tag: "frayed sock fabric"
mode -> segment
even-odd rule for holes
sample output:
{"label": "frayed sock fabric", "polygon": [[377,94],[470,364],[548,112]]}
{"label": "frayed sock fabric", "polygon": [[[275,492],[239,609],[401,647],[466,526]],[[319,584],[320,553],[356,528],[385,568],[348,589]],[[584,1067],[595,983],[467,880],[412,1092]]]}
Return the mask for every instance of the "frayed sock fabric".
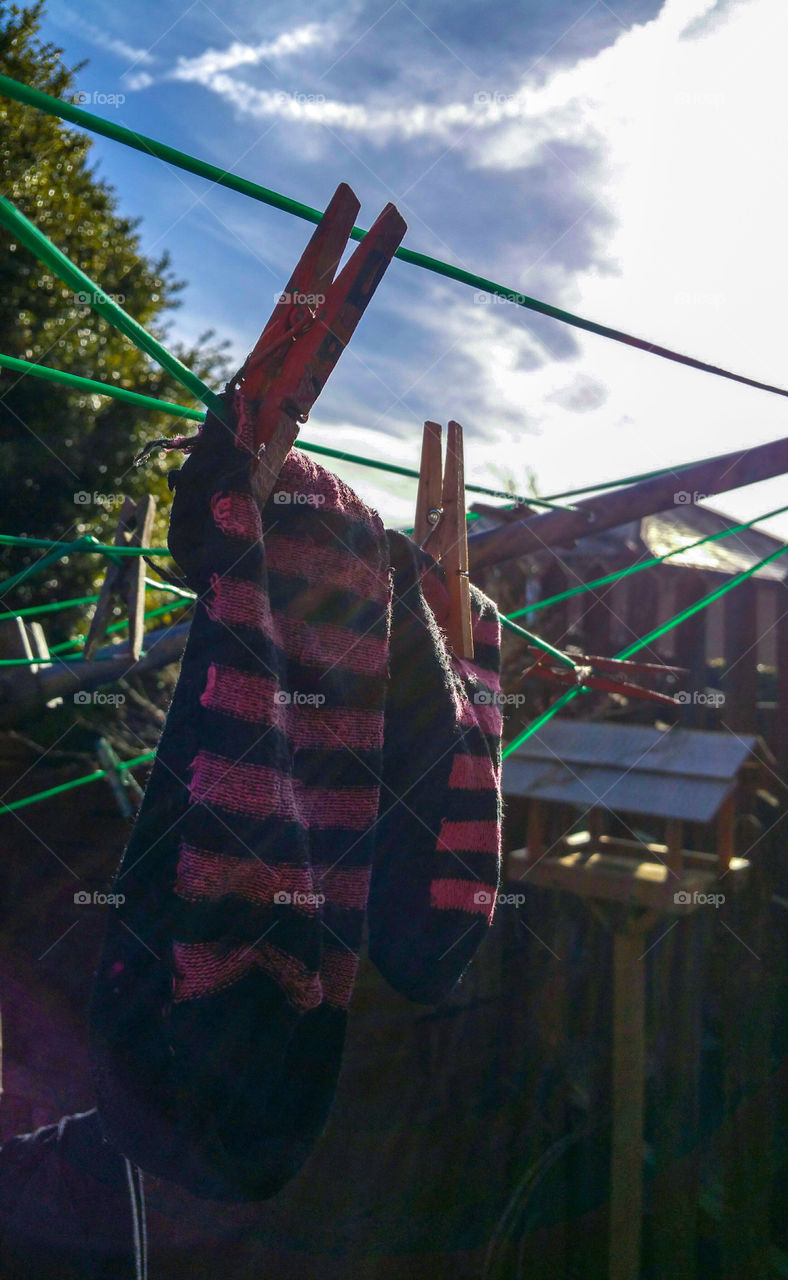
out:
{"label": "frayed sock fabric", "polygon": [[385,534],[379,520],[345,485],[297,451],[291,451],[262,519],[251,490],[250,427],[239,399],[233,432],[211,415],[176,481],[169,547],[198,597],[179,680],[140,814],[115,883],[125,900],[111,916],[93,995],[91,1022],[94,1072],[102,1118],[115,1143],[140,1166],[211,1199],[263,1199],[273,1194],[296,1173],[325,1123],[336,1086],[362,931],[379,796],[388,646],[390,580]]}
{"label": "frayed sock fabric", "polygon": [[500,625],[495,605],[472,585],[471,607],[475,657],[468,661],[453,657],[444,633],[449,600],[442,568],[402,534],[389,532],[389,550],[394,572],[390,652],[390,677],[386,700],[381,801],[368,906],[370,957],[391,986],[416,1002],[437,1003],[445,998],[461,976],[492,921],[499,882],[501,823]]}
{"label": "frayed sock fabric", "polygon": [[[256,1200],[271,1197],[297,1173],[325,1125],[337,1083],[371,880],[373,957],[392,984],[417,999],[440,999],[459,977],[492,918],[500,824],[500,769],[493,720],[474,713],[474,691],[492,689],[497,676],[494,607],[474,589],[474,628],[482,657],[477,667],[452,660],[441,631],[446,595],[442,569],[400,535],[386,535],[378,516],[339,480],[294,448],[261,515],[254,497],[251,427],[242,401],[226,392],[227,426],[210,413],[176,479],[169,549],[198,597],[178,682],[140,812],[113,886],[124,899],[112,911],[93,989],[91,1045],[99,1108],[108,1136],[140,1167],[213,1200]],[[426,740],[413,730],[429,714]],[[472,902],[471,883],[490,900]]]}

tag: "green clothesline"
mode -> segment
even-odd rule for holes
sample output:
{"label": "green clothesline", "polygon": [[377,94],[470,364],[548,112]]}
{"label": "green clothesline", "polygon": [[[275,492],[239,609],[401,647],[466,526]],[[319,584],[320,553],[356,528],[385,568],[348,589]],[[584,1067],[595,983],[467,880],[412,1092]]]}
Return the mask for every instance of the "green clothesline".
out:
{"label": "green clothesline", "polygon": [[45,265],[99,314],[126,336],[142,351],[149,355],[187,389],[223,419],[224,409],[222,400],[203,383],[201,379],[184,365],[110,297],[77,266],[5,196],[0,195],[0,223]]}
{"label": "green clothesline", "polygon": [[[26,85],[4,75],[0,75],[0,93],[19,102],[125,145],[307,221],[316,224],[322,217],[321,211],[191,156],[179,150]],[[783,396],[788,396],[788,390],[749,378],[681,354],[613,328],[594,322],[442,261],[400,246],[394,256],[438,275],[503,298],[525,308],[572,326],[693,368]],[[367,231],[355,226],[350,233],[350,239],[362,240]],[[196,394],[206,403],[204,392]],[[162,358],[151,349],[155,359]]]}
{"label": "green clothesline", "polygon": [[[87,392],[129,402],[146,409],[177,416],[197,422],[205,422],[205,412],[155,398],[123,388],[69,373],[0,353],[0,367]],[[299,437],[298,446],[302,450],[419,480],[419,472],[415,469],[372,459],[326,446],[309,443]],[[464,486],[469,491],[506,500],[519,504],[528,504],[563,510],[575,510],[571,506],[556,504],[551,500],[522,495],[489,487],[469,483]],[[470,514],[469,519],[478,518]]]}
{"label": "green clothesline", "polygon": [[[0,811],[11,812],[48,798],[87,784],[107,776],[107,770],[101,769],[83,777],[48,789],[44,791],[9,804],[0,801]],[[155,757],[155,750],[140,755],[128,761],[119,763],[117,767],[118,772],[126,771],[148,762]]]}
{"label": "green clothesline", "polygon": [[[164,401],[114,385],[53,369],[43,365],[0,353],[0,365],[22,374],[65,385],[94,394],[126,401],[150,410],[198,422],[205,422],[205,412],[175,403]],[[677,474],[686,469],[698,465],[698,461],[685,463],[588,485],[575,489],[545,496],[523,495],[466,482],[465,490],[521,504],[553,507],[562,499],[645,481],[673,472]],[[299,436],[298,447],[304,451],[415,479],[419,479],[419,472],[414,469],[361,456],[353,453],[306,441]],[[469,513],[468,520],[481,518],[474,513]],[[558,509],[573,510],[572,506],[562,506]],[[700,461],[713,461],[709,458]]]}
{"label": "green clothesline", "polygon": [[622,580],[674,557],[679,556],[704,544],[720,540],[751,528],[758,523],[788,511],[788,504],[764,514],[754,519],[700,538],[693,542],[642,562],[611,573],[527,605],[507,615],[509,620],[541,610],[588,591]]}
{"label": "green clothesline", "polygon": [[[90,595],[54,602],[47,604],[0,612],[0,621],[18,617],[24,618],[57,612],[76,607],[97,602],[100,594],[95,593]],[[171,593],[184,598],[193,599],[194,593],[185,591],[180,588],[156,579],[145,578],[146,589],[157,590]],[[56,646],[51,652],[56,651],[63,646]],[[107,630],[117,629],[117,625]],[[63,642],[67,645],[73,642]]]}
{"label": "green clothesline", "polygon": [[[749,578],[759,570],[788,552],[788,546],[784,546],[771,553],[748,569],[675,615],[665,623],[658,626],[647,634],[615,655],[616,659],[625,660],[648,646],[667,632],[710,605]],[[540,729],[561,709],[581,692],[589,692],[586,686],[570,688],[549,708],[503,749],[502,758],[507,758]]]}
{"label": "green clothesline", "polygon": [[[186,604],[191,604],[196,597],[191,591],[182,591],[178,587],[146,577],[145,585],[152,590],[168,592],[181,597],[177,600],[170,600],[170,604],[160,604],[154,609],[149,609],[142,615],[146,618],[158,618],[166,613],[170,613]],[[76,604],[95,604],[99,596],[95,595],[85,595],[73,600],[65,600],[56,604],[44,604],[39,608],[19,609],[18,614],[11,611],[0,614],[0,621],[9,618],[29,617],[29,614],[50,612],[54,609],[72,607]],[[58,658],[59,662],[80,664],[84,660],[81,654],[69,655],[69,649],[77,649],[88,637],[80,635],[51,646],[50,658]],[[0,658],[0,667],[31,667],[37,664],[46,664],[46,658]],[[128,617],[119,622],[113,622],[106,630],[106,635],[113,635],[115,631],[128,631]]]}
{"label": "green clothesline", "polygon": [[[682,611],[615,656],[620,659],[629,658],[687,619],[703,609],[750,577],[760,569],[788,551],[787,546],[777,550],[702,599]],[[558,711],[581,692],[589,692],[583,685],[567,689],[556,702],[502,750],[502,758],[507,758],[554,716]],[[7,805],[0,800],[0,810],[10,812],[99,779],[106,776],[106,770],[102,769],[84,777],[58,786]],[[120,764],[119,769],[124,770],[131,769],[154,758],[155,750]]]}
{"label": "green clothesline", "polygon": [[[707,535],[687,545],[609,574],[525,606],[507,615],[499,615],[503,626],[527,639],[557,657],[561,652],[515,624],[515,619],[529,613],[544,609],[571,597],[617,582],[700,546],[729,537],[788,510],[787,505],[763,514],[753,519]],[[0,620],[15,617],[33,616],[98,601],[98,594],[37,607],[33,606],[16,612],[10,610],[0,614]],[[147,588],[165,591],[187,599],[194,599],[193,594],[169,584],[146,578],[145,583]],[[67,651],[80,643],[81,637],[52,647],[51,654]],[[15,664],[22,665],[35,663],[38,659],[0,659],[0,666]],[[155,617],[172,610],[177,606],[170,604],[146,613],[144,617]],[[0,542],[25,543],[25,539],[16,539],[10,535],[0,535]],[[107,628],[111,633],[128,627],[128,622],[124,621]],[[103,546],[94,541],[88,550],[95,551]],[[55,544],[55,547],[72,548],[75,543]],[[47,545],[43,540],[27,540]],[[167,554],[166,549],[160,549],[161,554]],[[44,557],[39,566],[50,558]],[[139,549],[125,549],[130,552]]]}
{"label": "green clothesline", "polygon": [[70,542],[13,535],[0,534],[0,545],[63,549],[65,554],[76,551],[99,554],[114,557],[149,555],[170,556],[168,548],[125,546],[119,546],[101,543],[91,535],[85,535]]}
{"label": "green clothesline", "polygon": [[24,375],[30,375],[46,381],[67,386],[91,394],[104,396],[130,403],[151,410],[190,420],[205,421],[205,412],[177,404],[166,402],[153,397],[118,386],[104,383],[78,375],[72,374],[5,354],[0,354],[0,367],[4,367]]}

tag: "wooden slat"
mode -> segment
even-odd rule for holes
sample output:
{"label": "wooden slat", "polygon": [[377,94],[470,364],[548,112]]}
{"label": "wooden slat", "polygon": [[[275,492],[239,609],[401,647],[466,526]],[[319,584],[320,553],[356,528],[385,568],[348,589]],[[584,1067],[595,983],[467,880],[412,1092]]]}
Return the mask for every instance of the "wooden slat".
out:
{"label": "wooden slat", "polygon": [[638,1280],[640,1269],[642,1204],[645,1037],[644,989],[645,977],[643,955],[645,950],[642,929],[631,927],[625,930],[617,930],[614,935],[613,1024],[613,1122],[611,1164],[610,1280]]}
{"label": "wooden slat", "polygon": [[739,733],[756,731],[757,725],[757,596],[757,583],[750,578],[724,597],[725,641],[726,672],[723,683],[725,703],[722,709],[722,719],[725,724]]}
{"label": "wooden slat", "polygon": [[542,858],[544,851],[544,837],[543,833],[544,815],[542,804],[537,800],[530,800],[528,808],[527,853],[528,862],[535,862]]}
{"label": "wooden slat", "polygon": [[673,508],[675,492],[679,489],[702,492],[707,495],[728,491],[765,479],[788,472],[788,437],[759,446],[740,450],[699,463],[681,472],[680,477],[674,472],[596,496],[577,500],[574,511],[553,511],[471,536],[468,543],[473,571],[556,546],[564,546],[590,532],[598,533],[650,514]]}
{"label": "wooden slat", "polygon": [[677,819],[671,818],[666,821],[666,844],[667,848],[666,863],[671,870],[679,874],[682,869],[683,823]]}

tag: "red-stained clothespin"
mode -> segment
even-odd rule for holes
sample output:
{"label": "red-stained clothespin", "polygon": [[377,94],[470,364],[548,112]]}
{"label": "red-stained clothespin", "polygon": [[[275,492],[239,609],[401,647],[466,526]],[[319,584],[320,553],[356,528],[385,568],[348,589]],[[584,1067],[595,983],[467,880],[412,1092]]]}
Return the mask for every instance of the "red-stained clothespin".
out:
{"label": "red-stained clothespin", "polygon": [[686,669],[659,664],[640,663],[604,657],[570,654],[576,664],[576,673],[558,664],[547,654],[529,645],[529,650],[536,656],[531,665],[523,671],[520,679],[531,677],[548,680],[565,685],[582,685],[588,688],[617,694],[635,699],[645,699],[673,707],[682,705],[670,696],[632,682],[631,677],[683,676],[687,674]]}
{"label": "red-stained clothespin", "polygon": [[451,420],[448,425],[445,471],[442,466],[441,448],[442,428],[439,424],[427,421],[424,426],[414,533],[414,538],[422,547],[429,540],[429,551],[444,567],[449,597],[449,609],[446,632],[453,651],[457,657],[473,659],[474,651],[471,613],[465,500],[462,426]]}
{"label": "red-stained clothespin", "polygon": [[234,381],[252,411],[254,426],[254,448],[258,458],[254,479],[254,492],[261,507],[275,485],[281,466],[312,406],[346,346],[408,227],[392,204],[387,205],[337,277],[333,278],[361,207],[353,191],[343,182],[337,189],[251,354]]}

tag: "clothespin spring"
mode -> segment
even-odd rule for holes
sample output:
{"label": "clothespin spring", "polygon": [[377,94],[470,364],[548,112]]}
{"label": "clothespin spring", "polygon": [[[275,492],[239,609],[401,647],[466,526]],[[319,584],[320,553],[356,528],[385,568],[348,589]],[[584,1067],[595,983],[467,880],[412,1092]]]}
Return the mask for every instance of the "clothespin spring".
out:
{"label": "clothespin spring", "polygon": [[437,528],[443,515],[443,508],[431,508],[427,513],[427,520],[431,526],[427,533],[419,544],[419,549],[423,549],[430,538]]}

